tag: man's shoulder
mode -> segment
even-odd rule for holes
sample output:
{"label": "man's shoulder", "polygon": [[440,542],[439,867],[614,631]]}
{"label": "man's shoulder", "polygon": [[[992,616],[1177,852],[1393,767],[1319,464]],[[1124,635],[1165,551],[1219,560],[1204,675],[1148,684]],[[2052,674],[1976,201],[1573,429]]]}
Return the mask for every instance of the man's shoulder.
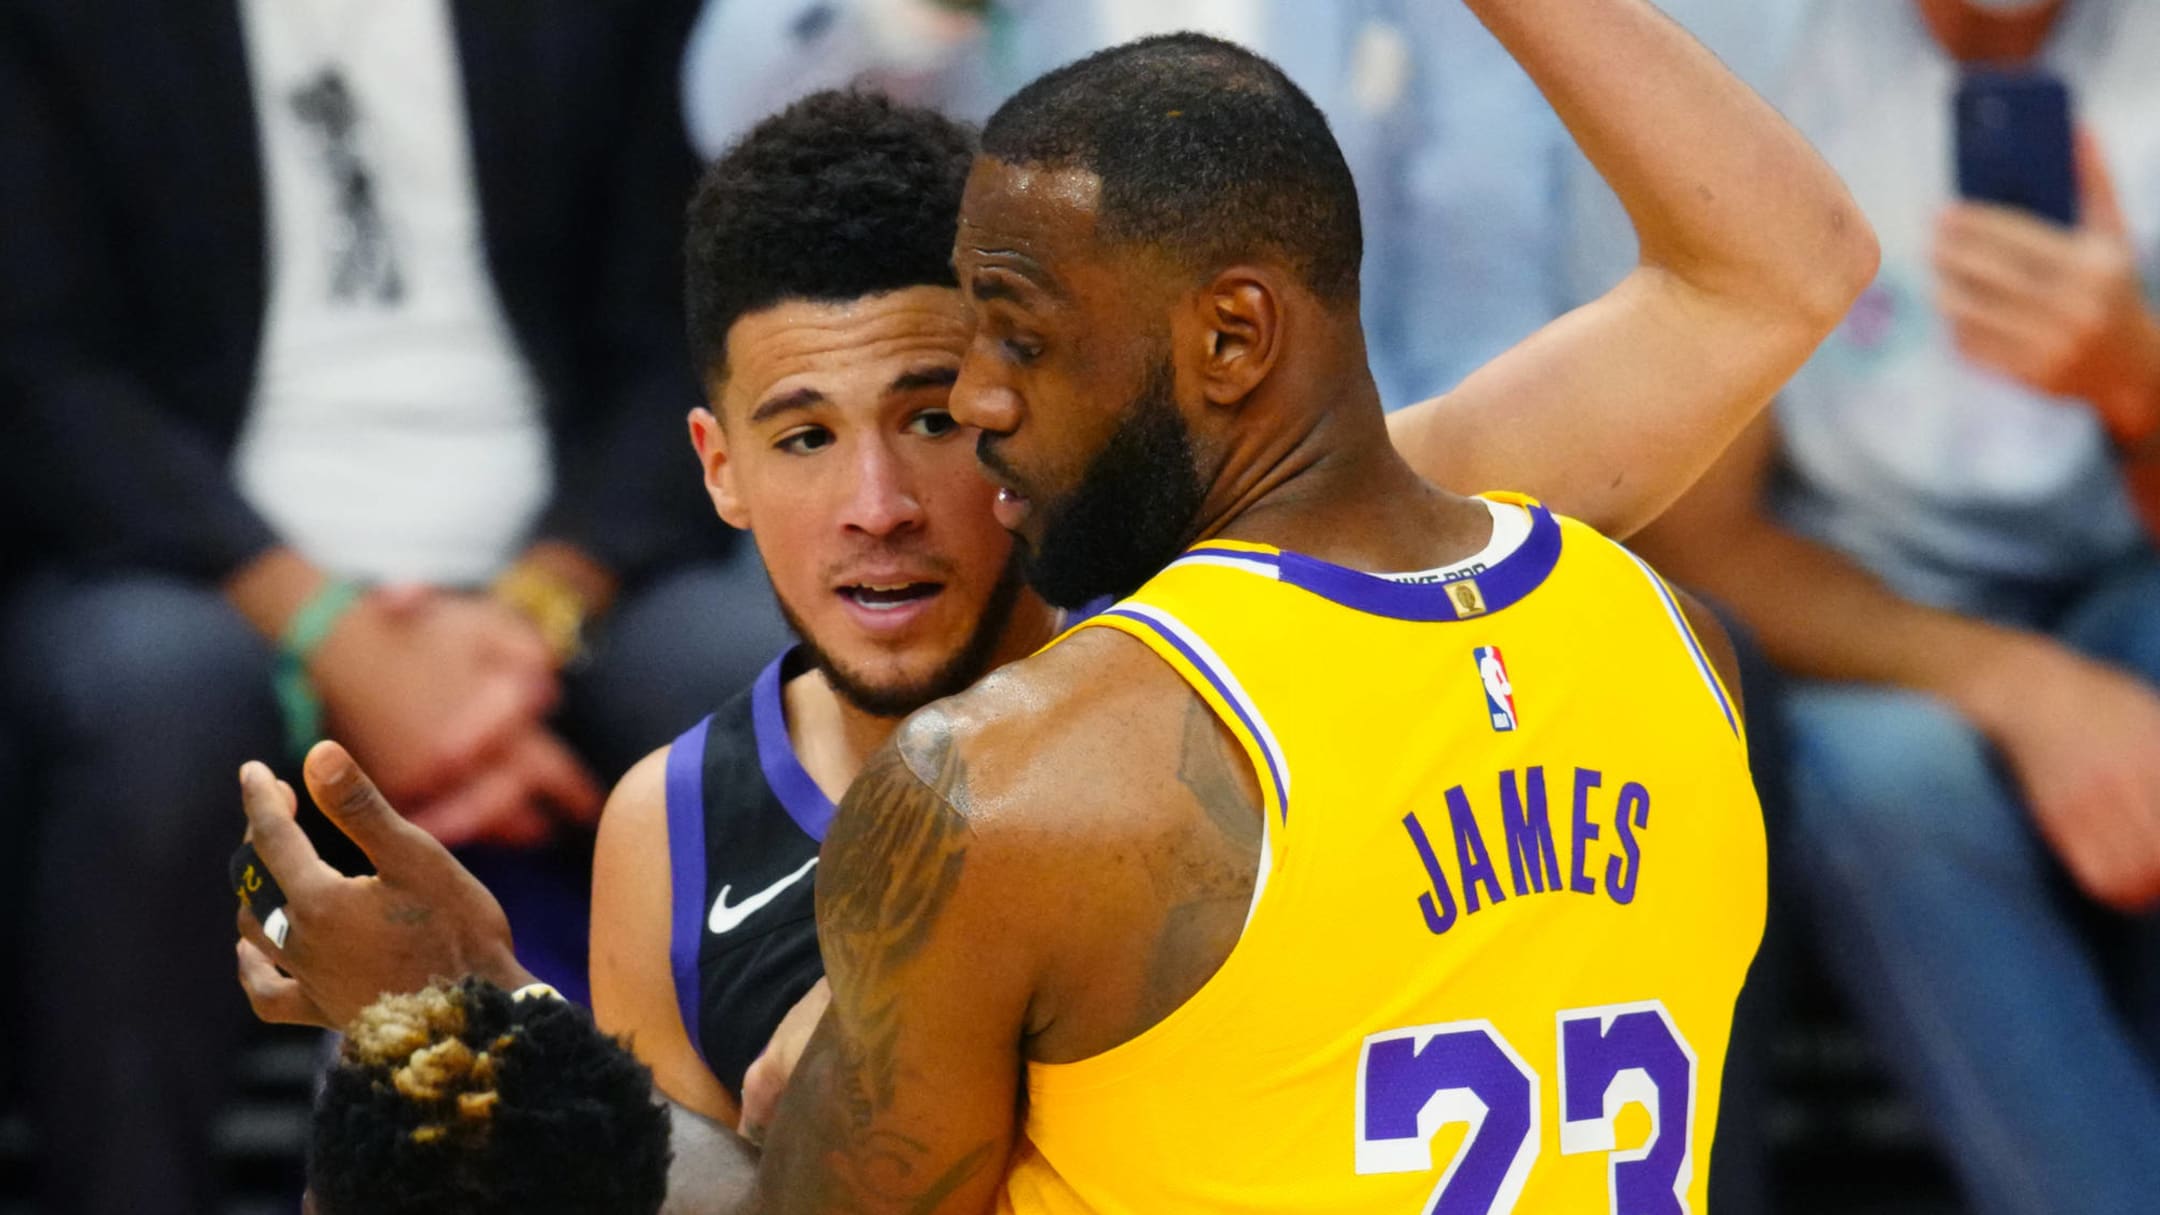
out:
{"label": "man's shoulder", "polygon": [[960,784],[966,795],[952,807],[979,832],[1012,831],[1031,836],[1043,825],[1056,826],[1061,834],[1087,824],[1102,830],[1145,818],[1147,789],[1175,771],[1180,723],[1196,696],[1179,675],[1138,641],[1113,629],[1084,629],[1027,659],[1003,667],[964,692],[926,707],[904,722],[891,741],[894,753],[916,779],[931,786]]}

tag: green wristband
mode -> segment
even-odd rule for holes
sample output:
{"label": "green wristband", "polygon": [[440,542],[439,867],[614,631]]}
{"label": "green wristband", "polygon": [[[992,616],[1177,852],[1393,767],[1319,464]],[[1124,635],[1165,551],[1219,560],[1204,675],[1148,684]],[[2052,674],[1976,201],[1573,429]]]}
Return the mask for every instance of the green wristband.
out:
{"label": "green wristband", "polygon": [[330,579],[292,615],[281,638],[273,676],[274,687],[286,733],[289,752],[296,761],[323,735],[324,710],[307,671],[307,664],[345,614],[354,607],[367,588],[363,583],[348,579]]}

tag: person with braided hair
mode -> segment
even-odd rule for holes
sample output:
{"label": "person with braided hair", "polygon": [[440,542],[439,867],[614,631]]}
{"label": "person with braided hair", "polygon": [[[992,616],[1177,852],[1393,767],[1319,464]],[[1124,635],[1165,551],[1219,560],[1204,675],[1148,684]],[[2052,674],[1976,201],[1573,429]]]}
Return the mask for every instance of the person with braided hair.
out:
{"label": "person with braided hair", "polygon": [[382,996],[354,1020],[316,1106],[309,1141],[307,1211],[317,1215],[398,1215],[452,1211],[478,1215],[654,1215],[662,1209],[670,1160],[668,1112],[655,1096],[650,1072],[620,1042],[599,1030],[588,1013],[539,984],[511,993],[480,978],[438,982],[416,993]]}

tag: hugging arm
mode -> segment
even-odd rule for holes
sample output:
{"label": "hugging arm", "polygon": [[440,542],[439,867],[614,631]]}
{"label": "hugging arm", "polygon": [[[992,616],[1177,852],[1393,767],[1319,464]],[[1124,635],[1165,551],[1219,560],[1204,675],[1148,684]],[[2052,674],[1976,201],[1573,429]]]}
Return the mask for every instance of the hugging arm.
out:
{"label": "hugging arm", "polygon": [[1023,1042],[1035,967],[1024,933],[1026,897],[1001,878],[1001,854],[1008,846],[973,818],[966,762],[946,720],[934,709],[913,719],[872,759],[843,802],[822,853],[817,894],[820,935],[833,1002],[806,1049],[770,1132],[754,1201],[745,1209],[791,1215],[906,1212],[922,1215],[972,1215],[990,1210],[1017,1133]]}

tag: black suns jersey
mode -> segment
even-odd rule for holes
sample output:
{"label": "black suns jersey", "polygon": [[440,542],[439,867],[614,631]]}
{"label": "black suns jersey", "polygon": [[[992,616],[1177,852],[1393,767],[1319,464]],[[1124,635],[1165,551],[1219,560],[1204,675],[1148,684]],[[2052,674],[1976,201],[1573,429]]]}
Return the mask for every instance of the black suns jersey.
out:
{"label": "black suns jersey", "polygon": [[666,758],[665,793],[672,885],[671,963],[683,1027],[711,1071],[739,1099],[746,1070],[768,1043],[784,1016],[823,975],[814,914],[813,888],[818,854],[835,807],[799,763],[789,738],[782,703],[782,684],[792,651],[774,660],[750,688],[676,739]]}

